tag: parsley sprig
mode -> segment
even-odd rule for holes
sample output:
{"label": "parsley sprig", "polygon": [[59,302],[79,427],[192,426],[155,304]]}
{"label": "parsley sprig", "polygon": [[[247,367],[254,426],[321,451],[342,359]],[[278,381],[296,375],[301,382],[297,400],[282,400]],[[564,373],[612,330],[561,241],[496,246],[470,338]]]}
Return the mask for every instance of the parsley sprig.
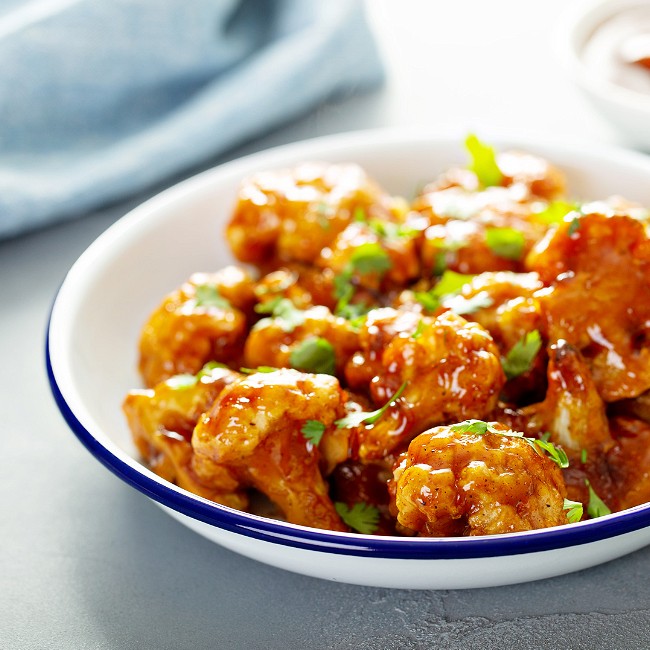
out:
{"label": "parsley sprig", "polygon": [[551,460],[563,469],[569,467],[569,461],[567,456],[563,449],[556,447],[549,441],[524,436],[523,433],[511,430],[503,430],[496,428],[493,424],[479,420],[468,420],[451,426],[450,430],[457,433],[465,434],[467,433],[480,436],[489,433],[511,437],[516,437],[521,439],[528,443],[534,449],[537,447],[545,452]]}
{"label": "parsley sprig", "polygon": [[377,530],[380,517],[379,510],[375,507],[363,502],[355,503],[351,509],[348,505],[342,502],[336,502],[334,505],[337,512],[345,524],[357,532],[364,534],[372,534]]}
{"label": "parsley sprig", "polygon": [[385,413],[401,396],[406,388],[407,382],[405,381],[385,405],[374,411],[361,411],[353,412],[335,422],[336,428],[353,428],[362,425],[371,425],[376,423]]}
{"label": "parsley sprig", "polygon": [[181,373],[168,378],[165,382],[166,385],[175,390],[181,390],[189,388],[196,385],[205,377],[209,377],[215,369],[227,368],[227,365],[214,361],[206,363],[198,373],[194,375],[189,373]]}

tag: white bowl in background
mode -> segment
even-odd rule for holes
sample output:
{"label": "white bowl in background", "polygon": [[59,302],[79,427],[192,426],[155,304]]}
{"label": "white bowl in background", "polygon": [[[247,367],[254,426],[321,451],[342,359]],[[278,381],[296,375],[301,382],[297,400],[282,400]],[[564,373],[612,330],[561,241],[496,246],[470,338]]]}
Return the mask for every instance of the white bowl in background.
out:
{"label": "white bowl in background", "polygon": [[[584,59],[585,46],[599,26],[626,11],[644,8],[650,13],[650,2],[646,0],[588,0],[570,3],[559,22],[558,28],[554,36],[558,58],[568,74],[600,113],[624,134],[631,146],[650,151],[650,92],[645,93],[638,90],[632,90],[610,80],[604,68],[587,64]],[[647,74],[650,81],[650,70]]]}
{"label": "white bowl in background", "polygon": [[[417,186],[453,164],[465,161],[461,134],[438,136],[415,131],[388,130],[354,133],[303,142],[257,154],[208,171],[167,190],[131,212],[101,235],[71,268],[55,299],[48,329],[46,358],[51,387],[59,408],[73,431],[90,452],[116,475],[163,506],[168,513],[203,536],[241,554],[275,566],[316,577],[357,584],[406,588],[459,588],[494,586],[538,579],[576,571],[616,558],[650,543],[650,503],[592,521],[529,532],[469,538],[424,538],[380,537],[324,531],[271,520],[227,508],[191,494],[163,480],[140,463],[120,407],[127,391],[141,384],[136,369],[136,350],[141,326],[162,297],[197,270],[215,270],[233,261],[222,235],[240,180],[253,172],[314,160],[358,162],[390,192],[410,197]],[[493,141],[500,148],[513,146],[543,155],[565,170],[575,197],[597,199],[616,193],[650,206],[650,160],[640,154],[591,146],[552,145],[512,137]]]}

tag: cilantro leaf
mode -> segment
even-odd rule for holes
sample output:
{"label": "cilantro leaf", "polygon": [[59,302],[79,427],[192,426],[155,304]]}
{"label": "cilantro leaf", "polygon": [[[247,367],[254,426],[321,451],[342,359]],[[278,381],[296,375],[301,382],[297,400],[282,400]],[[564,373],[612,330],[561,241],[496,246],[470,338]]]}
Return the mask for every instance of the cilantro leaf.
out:
{"label": "cilantro leaf", "polygon": [[489,433],[505,436],[520,438],[528,444],[534,449],[537,447],[543,450],[548,456],[550,460],[554,462],[561,468],[567,468],[569,464],[568,458],[563,449],[556,447],[547,440],[542,440],[524,436],[523,433],[511,430],[503,430],[496,428],[493,424],[479,420],[467,420],[451,426],[450,430],[456,433],[466,434],[466,433],[480,436]]}
{"label": "cilantro leaf", "polygon": [[[474,276],[457,273],[453,271],[446,270],[435,286],[427,292],[415,292],[414,297],[419,302],[429,311],[436,311],[444,301],[444,297],[450,297],[458,293],[465,284],[469,283]],[[467,311],[463,313],[471,313]]]}
{"label": "cilantro leaf", "polygon": [[187,373],[182,373],[173,376],[169,378],[165,381],[165,384],[174,390],[181,390],[189,388],[197,384],[198,380],[197,376]]}
{"label": "cilantro leaf", "polygon": [[[272,300],[255,306],[256,313],[270,313],[278,326],[285,332],[290,333],[305,322],[305,311],[297,309],[291,300],[281,297],[277,297]],[[256,327],[268,320],[264,319],[255,325]]]}
{"label": "cilantro leaf", "polygon": [[542,341],[538,330],[533,330],[520,339],[502,360],[502,366],[507,378],[510,380],[522,374],[530,369],[534,360],[542,346]]}
{"label": "cilantro leaf", "polygon": [[581,451],[581,462],[582,464],[586,464],[587,463],[588,455],[587,450],[583,448]]}
{"label": "cilantro leaf", "polygon": [[337,428],[354,428],[362,424],[369,425],[376,423],[395,402],[400,398],[407,384],[406,380],[385,405],[374,411],[369,412],[363,411],[358,411],[350,413],[343,418],[336,421],[335,424]]}
{"label": "cilantro leaf", "polygon": [[488,423],[480,420],[467,420],[451,426],[450,429],[453,432],[462,434],[467,433],[477,435],[485,435],[488,431]]}
{"label": "cilantro leaf", "polygon": [[580,216],[575,216],[570,223],[568,230],[568,235],[571,236],[580,228]]}
{"label": "cilantro leaf", "polygon": [[259,366],[256,368],[248,368],[244,367],[240,368],[240,372],[244,374],[249,375],[260,373],[269,373],[274,372],[278,370],[278,368],[267,366]]}
{"label": "cilantro leaf", "polygon": [[424,320],[420,319],[415,330],[412,334],[411,337],[415,340],[417,340],[422,334],[425,328]]}
{"label": "cilantro leaf", "polygon": [[195,303],[197,307],[216,307],[222,309],[233,309],[229,301],[221,296],[215,286],[210,284],[204,284],[196,286],[195,295]]}
{"label": "cilantro leaf", "polygon": [[486,241],[488,246],[496,255],[505,259],[517,261],[521,259],[525,248],[525,239],[523,233],[513,228],[503,227],[505,228],[487,228],[486,233]]}
{"label": "cilantro leaf", "polygon": [[474,296],[469,298],[459,295],[452,296],[443,300],[443,305],[458,315],[462,315],[471,314],[480,309],[491,307],[495,301],[486,293],[482,291]]}
{"label": "cilantro leaf", "polygon": [[377,273],[382,275],[392,267],[392,262],[388,254],[379,243],[373,242],[367,242],[357,247],[354,251],[350,259],[350,263],[353,269],[364,275],[371,273]]}
{"label": "cilantro leaf", "polygon": [[336,511],[347,526],[356,531],[363,534],[372,534],[377,530],[380,516],[379,510],[375,507],[363,502],[357,503],[350,509],[345,503],[339,502],[335,502],[335,507]]}
{"label": "cilantro leaf", "polygon": [[465,141],[465,146],[470,155],[471,159],[469,169],[475,173],[479,181],[484,187],[502,185],[503,177],[496,160],[496,154],[494,148],[480,141],[475,134],[469,134]]}
{"label": "cilantro leaf", "polygon": [[566,215],[581,208],[578,203],[573,203],[560,200],[557,200],[548,202],[543,209],[537,212],[534,212],[535,219],[549,225],[559,224],[563,222]]}
{"label": "cilantro leaf", "polygon": [[335,352],[333,346],[325,339],[318,337],[310,337],[299,344],[290,354],[290,363],[293,368],[303,371],[315,373],[319,373],[335,375]]}
{"label": "cilantro leaf", "polygon": [[325,431],[326,427],[324,423],[317,420],[307,420],[301,429],[301,432],[306,440],[317,446],[318,446]]}
{"label": "cilantro leaf", "polygon": [[576,523],[580,521],[583,515],[583,504],[579,502],[569,500],[565,498],[564,501],[563,510],[567,511],[567,520],[571,523]]}
{"label": "cilantro leaf", "polygon": [[591,485],[589,480],[585,478],[585,484],[589,490],[589,501],[587,511],[591,519],[592,518],[596,518],[611,514],[611,510],[596,493]]}

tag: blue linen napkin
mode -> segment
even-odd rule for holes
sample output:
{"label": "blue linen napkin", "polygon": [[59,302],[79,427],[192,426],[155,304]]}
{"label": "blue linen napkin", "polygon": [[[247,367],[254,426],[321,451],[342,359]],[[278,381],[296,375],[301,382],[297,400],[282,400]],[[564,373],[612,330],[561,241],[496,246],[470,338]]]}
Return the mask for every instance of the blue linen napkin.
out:
{"label": "blue linen napkin", "polygon": [[371,87],[383,80],[380,61],[359,0],[16,0],[0,2],[0,239],[55,221],[72,217],[155,184],[302,113],[334,93]]}

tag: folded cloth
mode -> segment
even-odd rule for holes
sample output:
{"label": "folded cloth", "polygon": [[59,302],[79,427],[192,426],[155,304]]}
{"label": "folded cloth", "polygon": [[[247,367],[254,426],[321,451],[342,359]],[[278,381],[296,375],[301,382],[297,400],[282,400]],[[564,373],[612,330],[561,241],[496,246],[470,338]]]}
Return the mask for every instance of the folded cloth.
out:
{"label": "folded cloth", "polygon": [[0,167],[0,238],[80,214],[144,189],[301,114],[333,94],[371,87],[383,79],[380,61],[359,0],[11,0],[0,8]]}

